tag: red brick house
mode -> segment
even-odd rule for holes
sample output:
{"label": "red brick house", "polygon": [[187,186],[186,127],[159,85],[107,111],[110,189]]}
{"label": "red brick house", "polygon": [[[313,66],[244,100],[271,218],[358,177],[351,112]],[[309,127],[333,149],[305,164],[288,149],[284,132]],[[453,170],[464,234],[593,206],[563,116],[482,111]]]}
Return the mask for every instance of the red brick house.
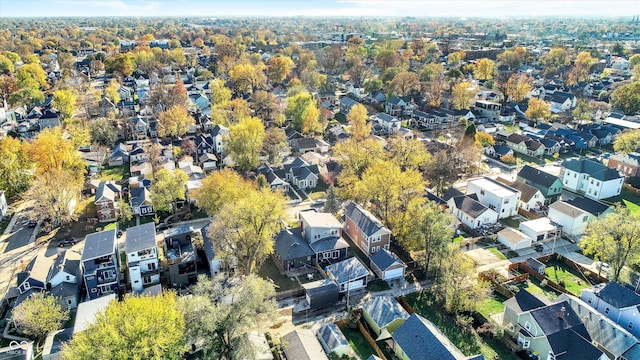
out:
{"label": "red brick house", "polygon": [[608,160],[607,167],[618,170],[622,174],[626,177],[639,177],[640,173],[640,153],[633,152],[628,154],[619,154],[610,156]]}
{"label": "red brick house", "polygon": [[358,204],[351,202],[345,207],[345,221],[344,230],[358,247],[368,256],[369,256],[382,249],[389,250],[391,231],[384,226],[381,221],[368,211]]}
{"label": "red brick house", "polygon": [[117,202],[120,197],[121,187],[112,181],[104,181],[99,184],[97,189],[94,203],[96,206],[97,215],[99,222],[107,222],[116,220],[117,216]]}

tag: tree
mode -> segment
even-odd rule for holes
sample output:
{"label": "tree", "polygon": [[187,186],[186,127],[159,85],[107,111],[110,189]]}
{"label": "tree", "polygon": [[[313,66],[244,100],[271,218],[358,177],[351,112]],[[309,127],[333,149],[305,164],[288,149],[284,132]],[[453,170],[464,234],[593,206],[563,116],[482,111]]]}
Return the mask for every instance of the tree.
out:
{"label": "tree", "polygon": [[190,115],[185,107],[181,105],[176,105],[164,111],[158,115],[158,135],[163,137],[166,136],[174,136],[179,137],[187,133],[188,129],[195,124],[195,119]]}
{"label": "tree", "polygon": [[3,54],[0,54],[0,73],[10,72],[10,73],[14,72],[15,68],[14,66],[14,62]]}
{"label": "tree", "polygon": [[628,130],[619,135],[618,135],[614,141],[614,150],[619,153],[625,153],[625,154],[636,151],[640,146],[640,130]]}
{"label": "tree", "polygon": [[121,53],[113,57],[105,59],[105,69],[107,73],[115,73],[122,77],[126,76],[130,76],[133,72],[135,68],[135,64],[133,56],[131,53]]}
{"label": "tree", "polygon": [[429,160],[430,155],[422,141],[416,138],[407,140],[399,134],[396,134],[388,139],[388,142],[386,147],[390,160],[401,168],[402,171],[409,169],[419,170],[424,168]]}
{"label": "tree", "polygon": [[407,95],[413,91],[416,91],[420,89],[420,80],[417,74],[412,72],[407,71],[403,71],[395,75],[391,82],[391,86],[398,95],[403,96]]}
{"label": "tree", "polygon": [[40,65],[36,63],[32,64],[25,64],[21,66],[16,70],[15,75],[17,83],[19,88],[23,88],[28,87],[36,89],[42,88],[45,89],[49,88],[46,74]]}
{"label": "tree", "polygon": [[119,103],[121,99],[119,91],[120,87],[120,85],[116,79],[112,79],[109,83],[109,84],[105,89],[105,96],[109,99],[115,104]]}
{"label": "tree", "polygon": [[4,190],[9,198],[26,190],[32,178],[29,171],[32,166],[27,157],[24,146],[20,140],[8,136],[0,139],[0,188]]}
{"label": "tree", "polygon": [[545,73],[550,74],[559,74],[563,79],[564,75],[564,68],[570,64],[570,58],[568,53],[565,49],[556,47],[552,49],[540,59],[545,67]]}
{"label": "tree", "polygon": [[620,109],[627,114],[634,114],[640,111],[640,81],[636,81],[629,84],[624,85],[620,86],[614,90],[611,96],[610,102],[612,107]]}
{"label": "tree", "polygon": [[632,70],[636,65],[640,64],[640,54],[635,54],[629,58],[629,66]]}
{"label": "tree", "polygon": [[618,281],[623,267],[637,262],[640,255],[640,213],[631,211],[627,208],[621,205],[615,205],[612,212],[589,222],[585,231],[585,235],[580,242],[579,245],[587,255],[592,255],[599,260],[610,264],[613,271],[613,281]]}
{"label": "tree", "polygon": [[255,185],[244,179],[236,172],[230,169],[226,168],[219,171],[215,171],[208,174],[205,178],[201,180],[201,186],[195,190],[194,197],[197,201],[198,206],[206,212],[210,216],[215,216],[223,206],[229,203],[234,203],[255,189]]}
{"label": "tree", "polygon": [[367,124],[367,109],[362,104],[358,103],[352,106],[346,118],[349,123],[349,130],[353,139],[357,140],[361,140],[370,136],[371,130],[371,124]]}
{"label": "tree", "polygon": [[176,207],[174,205],[177,200],[184,200],[185,198],[186,184],[188,180],[188,175],[183,171],[179,169],[172,171],[165,169],[161,169],[155,174],[155,178],[150,188],[150,192],[151,198],[154,208],[159,211],[174,212]]}
{"label": "tree", "polygon": [[448,64],[460,64],[462,60],[466,57],[466,53],[463,51],[456,51],[458,52],[449,53],[447,58],[448,62]]}
{"label": "tree", "polygon": [[0,75],[0,97],[3,100],[7,100],[10,95],[18,90],[17,84],[13,76],[5,75]]}
{"label": "tree", "polygon": [[177,304],[176,294],[169,292],[156,296],[126,296],[123,302],[111,301],[104,311],[98,313],[95,320],[83,331],[75,334],[69,345],[63,348],[62,359],[67,360],[98,359],[134,359],[175,360],[182,359],[186,349],[185,342],[185,319]]}
{"label": "tree", "polygon": [[272,82],[276,83],[280,83],[284,81],[290,72],[294,65],[294,64],[290,57],[281,55],[277,55],[279,56],[274,56],[269,59],[269,63],[268,70],[269,78]]}
{"label": "tree", "polygon": [[488,80],[492,78],[495,71],[495,65],[492,60],[485,58],[481,58],[483,59],[478,60],[475,66],[474,71],[474,75],[477,79],[484,80]]}
{"label": "tree", "polygon": [[90,122],[89,126],[89,130],[91,141],[100,145],[107,147],[111,147],[115,143],[117,139],[117,135],[115,129],[111,121],[105,118],[99,118]]}
{"label": "tree", "polygon": [[81,159],[72,142],[65,138],[63,131],[59,126],[54,128],[42,130],[32,142],[26,146],[27,153],[29,157],[36,165],[36,175],[48,174],[50,172],[56,170],[67,170],[78,179],[82,179],[85,169],[84,161]]}
{"label": "tree", "polygon": [[485,147],[491,146],[495,144],[495,142],[494,138],[490,134],[483,132],[477,132],[475,135],[475,142],[484,148]]}
{"label": "tree", "polygon": [[133,218],[133,210],[129,202],[127,201],[122,197],[120,197],[117,201],[116,213],[117,215],[118,220],[122,222],[123,223],[125,223],[129,221]]}
{"label": "tree", "polygon": [[610,49],[613,54],[621,55],[623,54],[625,50],[624,45],[620,42],[615,42],[611,47]]}
{"label": "tree", "polygon": [[281,165],[283,159],[283,155],[289,153],[289,145],[287,142],[286,134],[284,130],[276,127],[270,127],[265,131],[262,148],[263,152],[266,153],[268,162],[273,166],[277,166]]}
{"label": "tree", "polygon": [[444,70],[444,65],[437,63],[429,63],[423,67],[420,71],[420,80],[428,82],[437,79],[439,79],[441,75]]}
{"label": "tree", "polygon": [[503,64],[507,65],[511,71],[518,69],[524,62],[526,55],[526,49],[522,47],[518,47],[514,49],[507,49],[502,53],[497,55],[497,60]]}
{"label": "tree", "polygon": [[261,328],[277,316],[277,305],[274,299],[275,293],[274,286],[267,281],[254,275],[250,275],[241,279],[228,279],[222,275],[209,280],[206,276],[200,276],[197,283],[193,288],[193,296],[181,297],[179,301],[179,307],[184,315],[184,322],[190,324],[186,329],[186,338],[194,343],[201,343],[204,358],[229,360],[242,359],[256,359],[255,350],[251,342],[247,340],[247,332]]}
{"label": "tree", "polygon": [[363,173],[371,166],[379,160],[384,158],[385,155],[381,143],[372,138],[367,138],[357,142],[354,138],[337,144],[334,148],[334,156],[342,167],[342,170],[338,179],[339,186],[338,191],[340,198],[347,199],[355,199],[354,186],[361,178]]}
{"label": "tree", "polygon": [[251,93],[254,89],[264,87],[266,84],[266,77],[261,69],[249,63],[239,64],[233,66],[229,71],[229,76],[235,85],[238,91],[244,93]]}
{"label": "tree", "polygon": [[77,217],[74,213],[76,203],[83,185],[82,178],[71,170],[62,168],[50,168],[45,174],[41,174],[35,177],[30,187],[24,195],[24,199],[33,202],[33,206],[30,211],[34,217],[45,219],[50,218],[57,224],[65,224],[70,222]]}
{"label": "tree", "polygon": [[294,128],[304,134],[317,133],[321,133],[323,130],[320,120],[320,113],[315,100],[309,93],[304,92],[287,98],[287,108],[285,113],[287,117],[292,119]]}
{"label": "tree", "polygon": [[437,278],[431,291],[442,304],[444,309],[451,313],[459,313],[473,310],[477,304],[485,300],[489,295],[489,287],[487,283],[479,279],[477,275],[474,263],[467,255],[460,251],[457,245],[451,244],[444,255],[440,257],[440,261]]}
{"label": "tree", "polygon": [[256,168],[260,162],[259,156],[262,149],[265,132],[264,127],[260,119],[253,117],[249,117],[240,120],[238,124],[230,126],[229,131],[229,138],[227,147],[231,156],[235,164],[238,169],[244,171]]}
{"label": "tree", "polygon": [[36,340],[39,345],[50,332],[60,329],[65,322],[69,319],[69,311],[62,308],[55,297],[50,296],[43,292],[35,292],[14,308],[11,316],[11,320],[19,331],[29,337]]}
{"label": "tree", "polygon": [[9,95],[9,103],[13,105],[24,105],[30,108],[40,103],[44,102],[44,93],[40,89],[36,88],[29,87],[25,87]]}
{"label": "tree", "polygon": [[375,59],[376,64],[380,71],[380,73],[384,73],[388,69],[393,67],[397,67],[400,59],[400,57],[397,51],[389,49],[385,49],[378,52]]}
{"label": "tree", "polygon": [[82,146],[88,146],[91,142],[90,129],[81,121],[71,121],[66,125],[66,130],[74,147],[76,149]]}
{"label": "tree", "polygon": [[525,100],[526,96],[531,92],[532,88],[532,83],[533,79],[529,76],[525,74],[517,75],[519,74],[514,74],[509,77],[506,87],[506,92],[509,97],[515,102],[519,103]]}
{"label": "tree", "polygon": [[550,115],[550,105],[545,102],[544,100],[536,98],[531,98],[528,102],[528,107],[525,113],[526,116],[533,120],[548,118]]}
{"label": "tree", "polygon": [[328,47],[323,48],[320,58],[320,63],[327,73],[332,74],[336,74],[340,67],[343,56],[342,51],[339,45]]}
{"label": "tree", "polygon": [[457,84],[452,88],[452,92],[451,99],[453,105],[456,110],[467,109],[472,105],[474,100],[476,96],[476,89],[470,82],[464,81]]}
{"label": "tree", "polygon": [[339,211],[339,206],[337,197],[335,189],[333,185],[330,185],[327,190],[326,193],[324,206],[323,211],[328,213],[335,214]]}
{"label": "tree", "polygon": [[442,98],[442,92],[444,85],[444,81],[438,78],[430,82],[427,87],[428,97],[428,105],[432,108],[436,108],[440,107]]}
{"label": "tree", "polygon": [[588,121],[592,120],[593,108],[592,104],[585,101],[578,101],[575,108],[572,112],[573,119],[580,124],[584,121]]}
{"label": "tree", "polygon": [[457,163],[458,162],[457,157],[458,155],[453,147],[452,147],[436,152],[431,158],[427,165],[426,171],[424,172],[426,179],[434,189],[438,195],[442,195],[457,178],[458,174]]}
{"label": "tree", "polygon": [[238,273],[247,275],[255,273],[267,256],[273,252],[274,236],[281,228],[281,221],[284,217],[284,208],[285,200],[280,192],[273,192],[268,187],[250,192],[234,202],[224,204],[207,230],[208,234],[217,240],[213,248],[224,260],[236,259],[238,266]]}
{"label": "tree", "polygon": [[231,99],[232,94],[231,90],[226,87],[222,79],[214,79],[209,81],[210,95],[210,102],[212,106],[221,105],[227,102]]}
{"label": "tree", "polygon": [[284,120],[282,108],[277,102],[274,94],[261,90],[256,90],[253,94],[251,106],[256,116],[266,122],[274,122],[280,125]]}

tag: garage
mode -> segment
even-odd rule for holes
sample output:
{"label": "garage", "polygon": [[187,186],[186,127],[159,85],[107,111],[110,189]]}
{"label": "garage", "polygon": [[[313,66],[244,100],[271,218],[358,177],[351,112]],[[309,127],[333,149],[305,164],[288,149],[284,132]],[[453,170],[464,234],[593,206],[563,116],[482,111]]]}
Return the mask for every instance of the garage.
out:
{"label": "garage", "polygon": [[513,251],[522,249],[530,247],[532,243],[532,239],[522,232],[518,230],[508,227],[506,227],[497,234],[497,240],[503,244],[508,248]]}
{"label": "garage", "polygon": [[369,270],[357,257],[353,257],[328,266],[324,268],[328,277],[338,285],[341,293],[348,291],[361,289],[366,287],[368,278],[370,274]]}
{"label": "garage", "polygon": [[404,277],[406,266],[395,254],[385,249],[383,249],[370,256],[372,270],[381,280],[389,281]]}

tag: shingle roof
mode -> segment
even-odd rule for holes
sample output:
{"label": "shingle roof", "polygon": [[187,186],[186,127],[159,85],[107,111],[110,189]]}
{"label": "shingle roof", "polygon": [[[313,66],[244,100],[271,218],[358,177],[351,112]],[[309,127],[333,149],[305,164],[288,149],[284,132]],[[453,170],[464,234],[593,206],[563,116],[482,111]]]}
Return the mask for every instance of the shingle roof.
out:
{"label": "shingle roof", "polygon": [[76,252],[68,250],[64,250],[56,259],[52,266],[50,271],[47,277],[47,282],[50,282],[59,272],[63,271],[69,274],[75,275],[79,269],[80,259],[80,255]]}
{"label": "shingle roof", "polygon": [[609,210],[609,206],[601,202],[587,198],[578,196],[573,199],[565,200],[566,203],[576,207],[585,211],[595,216],[599,216]]}
{"label": "shingle roof", "polygon": [[385,249],[381,249],[383,250],[378,251],[372,255],[370,257],[371,262],[375,264],[381,271],[384,271],[390,266],[397,262],[403,265],[404,264],[396,255]]}
{"label": "shingle roof", "polygon": [[113,254],[116,246],[116,229],[111,229],[86,235],[85,242],[82,254],[82,261],[83,261]]}
{"label": "shingle roof", "polygon": [[454,346],[451,342],[433,323],[414,313],[393,333],[392,337],[408,358],[413,360],[424,359],[451,360],[460,360],[466,358],[459,349]]}
{"label": "shingle roof", "polygon": [[341,284],[346,283],[349,279],[354,280],[368,275],[369,271],[367,267],[360,262],[355,256],[350,258],[334,264],[328,265],[325,269],[326,272],[330,273],[337,283]]}
{"label": "shingle roof", "polygon": [[554,353],[557,357],[561,358],[587,360],[599,360],[603,354],[603,352],[599,350],[593,345],[592,345],[590,337],[583,337],[572,329],[560,331],[547,336],[547,339]]}
{"label": "shingle roof", "polygon": [[156,238],[155,223],[147,223],[144,224],[128,228],[127,227],[126,234],[125,250],[127,254],[150,248],[156,247]]}
{"label": "shingle roof", "polygon": [[302,258],[308,256],[316,255],[309,245],[302,237],[301,231],[298,227],[292,229],[284,229],[277,236],[275,244],[275,250],[281,260],[285,261]]}
{"label": "shingle roof", "polygon": [[532,199],[535,194],[540,190],[527,184],[520,182],[512,182],[503,178],[499,177],[496,180],[508,185],[517,190],[521,191],[521,201],[526,202]]}
{"label": "shingle roof", "polygon": [[411,315],[391,296],[377,296],[362,305],[363,309],[380,328],[382,328],[397,319],[406,319]]}
{"label": "shingle roof", "polygon": [[331,294],[338,294],[339,290],[337,284],[330,279],[326,279],[320,280],[308,283],[302,285],[306,292],[312,297],[324,294],[326,293]]}
{"label": "shingle roof", "polygon": [[517,313],[520,313],[542,307],[546,305],[542,300],[527,291],[523,289],[517,292],[515,296],[505,301],[504,300],[504,305],[509,308],[513,310]]}
{"label": "shingle roof", "polygon": [[349,342],[336,324],[330,323],[325,325],[318,330],[318,337],[322,339],[328,348],[329,352],[333,352],[333,351],[341,346],[349,346]]}
{"label": "shingle roof", "polygon": [[316,142],[314,138],[308,137],[304,137],[306,138],[301,138],[296,140],[297,146],[300,149],[315,149],[316,147]]}
{"label": "shingle roof", "polygon": [[553,209],[559,212],[567,215],[573,218],[575,218],[579,216],[585,215],[585,211],[581,209],[569,204],[564,201],[556,201],[549,206],[550,209]]}
{"label": "shingle roof", "polygon": [[117,194],[121,191],[121,187],[112,181],[102,181],[96,190],[95,201],[98,201],[104,198],[115,202]]}
{"label": "shingle roof", "polygon": [[311,330],[305,329],[296,329],[282,337],[284,348],[284,352],[287,359],[306,360],[328,360],[320,343],[316,338]]}
{"label": "shingle roof", "polygon": [[550,335],[565,330],[571,329],[586,339],[591,340],[582,321],[567,301],[563,301],[532,310],[531,315],[545,335],[549,336]]}
{"label": "shingle roof", "polygon": [[383,229],[389,231],[375,216],[363,208],[359,204],[352,202],[346,206],[345,211],[345,216],[352,220],[359,229],[365,233],[365,235],[369,236]]}
{"label": "shingle roof", "polygon": [[610,282],[599,291],[595,293],[597,296],[604,301],[619,309],[627,308],[632,306],[636,306],[640,305],[640,295],[636,294],[633,290],[627,288],[621,285],[616,282]]}
{"label": "shingle roof", "polygon": [[149,201],[151,200],[149,191],[144,187],[140,187],[138,188],[131,188],[130,191],[131,203],[132,207],[136,207],[141,205],[145,203],[145,201]]}
{"label": "shingle roof", "polygon": [[530,166],[529,165],[525,165],[518,174],[518,177],[520,177],[535,184],[539,184],[547,188],[551,187],[558,179],[556,176],[552,175],[541,170]]}
{"label": "shingle roof", "polygon": [[470,196],[464,195],[466,196],[457,196],[453,198],[456,208],[466,214],[475,219],[488,210],[490,209]]}

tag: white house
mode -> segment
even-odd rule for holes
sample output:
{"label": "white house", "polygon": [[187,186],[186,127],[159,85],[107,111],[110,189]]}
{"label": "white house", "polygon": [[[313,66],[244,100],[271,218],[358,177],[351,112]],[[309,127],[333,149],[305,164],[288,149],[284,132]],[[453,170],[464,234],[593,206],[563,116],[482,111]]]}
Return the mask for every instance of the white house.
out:
{"label": "white house", "polygon": [[544,205],[545,199],[541,191],[537,188],[522,182],[511,182],[507,180],[502,178],[498,178],[497,180],[521,192],[520,200],[518,206],[523,209],[528,211],[540,209]]}
{"label": "white house", "polygon": [[388,114],[384,113],[378,113],[371,116],[370,120],[382,126],[388,135],[394,132],[399,130],[401,126],[401,121],[397,118]]}
{"label": "white house", "polygon": [[620,194],[624,179],[624,176],[620,175],[616,169],[612,169],[597,161],[587,158],[583,158],[578,160],[574,159],[563,161],[560,177],[564,188],[579,194],[583,194],[588,197],[594,199],[604,199],[616,196]]}
{"label": "white house", "polygon": [[588,223],[593,217],[590,213],[568,203],[564,201],[557,201],[549,206],[548,214],[548,218],[555,223],[562,227],[562,231],[567,234],[574,236],[578,236],[583,234],[586,228]]}
{"label": "white house", "polygon": [[517,214],[518,207],[521,195],[520,191],[493,179],[486,177],[473,179],[467,182],[467,194],[476,194],[480,203],[488,207],[498,213],[498,218],[505,218],[513,216]]}
{"label": "white house", "polygon": [[556,234],[560,235],[562,228],[553,224],[549,218],[544,217],[538,219],[521,222],[519,226],[519,230],[523,233],[530,237],[534,241],[542,241],[553,238]]}
{"label": "white house", "polygon": [[600,285],[593,288],[583,289],[579,298],[586,302],[602,314],[612,320],[635,336],[640,338],[640,295],[636,294],[634,291],[615,282],[610,282],[605,285]]}
{"label": "white house", "polygon": [[466,226],[472,229],[478,228],[484,225],[488,225],[495,224],[498,220],[498,216],[497,212],[480,203],[477,199],[475,195],[466,195],[454,196],[447,201],[447,204],[452,214]]}
{"label": "white house", "polygon": [[126,254],[130,281],[132,289],[136,292],[141,292],[145,287],[154,285],[160,282],[158,258],[158,252],[156,238],[155,224],[151,222],[126,229],[126,235],[125,250]]}
{"label": "white house", "polygon": [[497,234],[497,240],[504,244],[508,248],[513,251],[530,247],[532,243],[532,239],[521,231],[514,229],[510,227],[506,227]]}

